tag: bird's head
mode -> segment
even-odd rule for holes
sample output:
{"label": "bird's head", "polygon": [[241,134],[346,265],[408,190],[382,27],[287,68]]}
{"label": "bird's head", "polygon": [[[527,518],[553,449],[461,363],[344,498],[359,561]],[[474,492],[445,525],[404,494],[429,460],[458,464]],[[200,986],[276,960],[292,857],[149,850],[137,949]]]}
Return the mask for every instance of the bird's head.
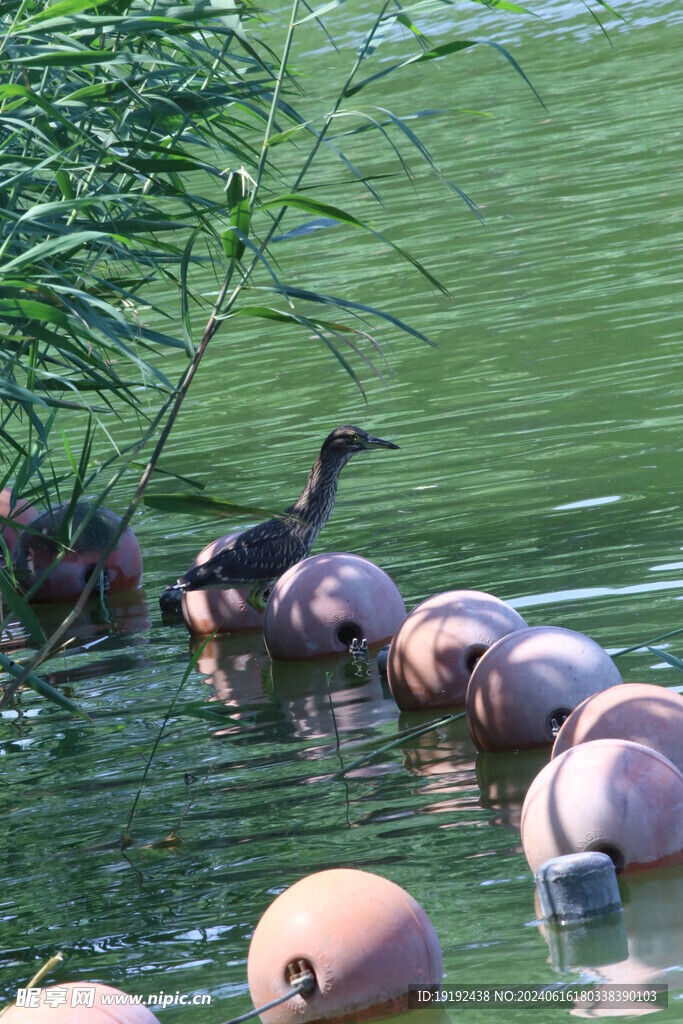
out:
{"label": "bird's head", "polygon": [[358,452],[380,448],[396,449],[400,447],[392,442],[370,435],[361,428],[351,425],[339,426],[329,434],[322,446],[321,455],[333,455],[349,458]]}

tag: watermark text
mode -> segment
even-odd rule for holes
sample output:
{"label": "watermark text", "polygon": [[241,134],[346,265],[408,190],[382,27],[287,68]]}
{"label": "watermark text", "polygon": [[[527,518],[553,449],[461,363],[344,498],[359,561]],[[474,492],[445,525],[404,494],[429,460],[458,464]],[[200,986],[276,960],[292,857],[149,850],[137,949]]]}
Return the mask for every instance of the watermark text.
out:
{"label": "watermark text", "polygon": [[163,1008],[171,1006],[202,1006],[211,1004],[211,994],[199,993],[190,994],[177,991],[173,993],[161,991],[144,996],[114,991],[107,991],[90,984],[66,986],[53,986],[48,989],[34,988],[17,989],[16,1003],[17,1007],[36,1008],[45,1006],[53,1008],[63,1006],[92,1008],[96,1006],[139,1006]]}

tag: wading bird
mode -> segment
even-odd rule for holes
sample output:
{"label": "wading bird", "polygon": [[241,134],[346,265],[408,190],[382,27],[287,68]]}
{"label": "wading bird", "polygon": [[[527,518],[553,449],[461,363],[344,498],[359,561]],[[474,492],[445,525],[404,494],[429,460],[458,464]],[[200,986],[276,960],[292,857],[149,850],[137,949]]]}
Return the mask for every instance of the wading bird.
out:
{"label": "wading bird", "polygon": [[160,598],[162,610],[176,609],[183,592],[195,590],[222,589],[244,586],[252,587],[247,603],[259,609],[265,608],[265,594],[282,574],[309,554],[320,531],[330,517],[335,501],[339,474],[348,461],[357,453],[378,448],[398,449],[399,445],[370,435],[360,428],[350,425],[336,427],[326,438],[310,472],[306,485],[298,500],[285,510],[289,518],[269,520],[237,535],[232,542],[206,562],[191,569],[163,592]]}

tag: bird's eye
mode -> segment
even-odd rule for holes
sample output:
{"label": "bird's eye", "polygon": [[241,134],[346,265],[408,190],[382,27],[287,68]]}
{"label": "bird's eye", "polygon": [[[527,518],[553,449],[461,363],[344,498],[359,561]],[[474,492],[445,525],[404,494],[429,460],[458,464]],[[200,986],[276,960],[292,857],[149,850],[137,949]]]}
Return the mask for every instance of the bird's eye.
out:
{"label": "bird's eye", "polygon": [[353,433],[349,435],[349,440],[351,443],[355,443],[359,441],[359,436],[357,433]]}

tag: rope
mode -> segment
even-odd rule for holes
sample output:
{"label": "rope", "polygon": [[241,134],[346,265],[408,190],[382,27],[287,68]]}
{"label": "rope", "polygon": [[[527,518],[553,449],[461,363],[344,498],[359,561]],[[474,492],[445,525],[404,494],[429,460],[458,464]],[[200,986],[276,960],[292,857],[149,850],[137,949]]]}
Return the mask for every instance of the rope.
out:
{"label": "rope", "polygon": [[315,979],[313,975],[310,971],[305,971],[298,975],[298,980],[291,986],[291,990],[284,995],[249,1012],[225,1022],[225,1024],[241,1024],[287,1001],[296,995],[309,995],[315,988]]}

